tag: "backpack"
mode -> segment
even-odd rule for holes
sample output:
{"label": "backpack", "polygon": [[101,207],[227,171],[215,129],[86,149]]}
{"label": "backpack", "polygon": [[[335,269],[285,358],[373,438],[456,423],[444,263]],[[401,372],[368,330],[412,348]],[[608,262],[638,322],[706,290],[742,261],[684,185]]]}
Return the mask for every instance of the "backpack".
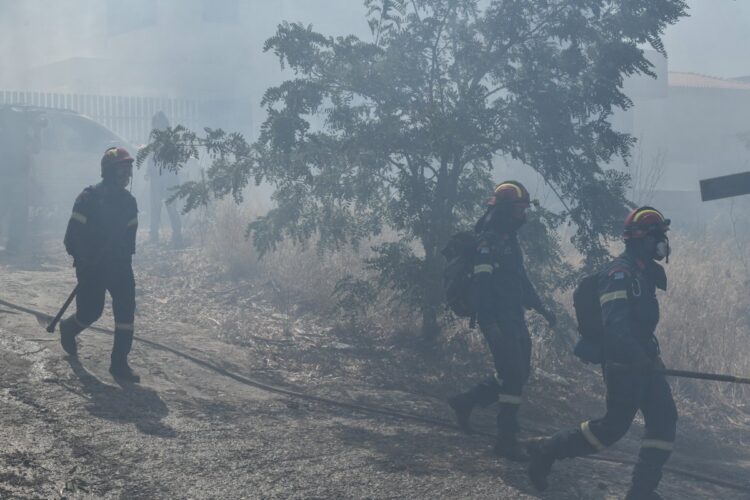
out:
{"label": "backpack", "polygon": [[595,274],[586,276],[580,281],[573,294],[573,300],[580,339],[575,347],[574,352],[581,360],[591,363],[602,363],[602,341],[604,334],[604,327],[599,295],[598,276]]}
{"label": "backpack", "polygon": [[475,318],[475,309],[472,298],[472,290],[474,259],[479,241],[477,235],[472,231],[458,232],[451,237],[441,253],[447,260],[443,275],[443,284],[447,306],[457,317]]}

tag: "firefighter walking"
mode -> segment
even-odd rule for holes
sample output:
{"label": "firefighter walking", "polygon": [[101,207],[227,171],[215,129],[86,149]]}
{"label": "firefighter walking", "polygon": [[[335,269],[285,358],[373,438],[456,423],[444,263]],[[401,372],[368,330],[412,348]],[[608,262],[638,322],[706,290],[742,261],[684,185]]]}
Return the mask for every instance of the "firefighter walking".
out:
{"label": "firefighter walking", "polygon": [[[602,363],[606,390],[606,414],[601,418],[584,422],[577,428],[559,432],[551,437],[534,440],[528,446],[532,459],[529,470],[530,479],[538,490],[548,488],[548,476],[556,460],[581,456],[600,451],[613,444],[626,434],[638,410],[642,412],[645,423],[645,433],[626,500],[657,500],[661,498],[655,491],[662,476],[662,469],[671,454],[676,431],[677,413],[670,387],[663,374],[652,372],[652,368],[663,368],[657,341],[654,334],[659,318],[659,307],[656,295],[656,289],[666,290],[667,281],[664,268],[656,262],[669,257],[670,249],[667,234],[670,222],[658,211],[650,207],[641,207],[631,212],[626,219],[624,234],[626,251],[598,274],[598,292],[604,330],[600,344],[577,350],[586,361]],[[631,369],[623,369],[622,364],[629,365]]]}
{"label": "firefighter walking", "polygon": [[530,196],[525,187],[518,182],[508,181],[497,185],[485,214],[477,223],[475,229],[479,242],[474,259],[473,300],[479,326],[492,353],[496,373],[467,392],[449,398],[448,403],[454,411],[459,425],[466,432],[470,432],[469,420],[474,407],[499,402],[499,411],[497,417],[497,436],[494,448],[495,455],[517,461],[526,459],[525,450],[518,444],[517,435],[519,429],[517,416],[521,402],[522,390],[530,374],[531,341],[525,318],[525,309],[534,309],[544,316],[552,327],[556,321],[554,314],[544,307],[526,273],[521,249],[517,237],[517,230],[526,222],[526,211],[530,205]]}
{"label": "firefighter walking", "polygon": [[71,356],[77,356],[76,335],[100,318],[104,307],[106,291],[111,294],[115,325],[114,343],[111,355],[110,373],[118,380],[137,383],[141,380],[131,369],[127,360],[133,342],[135,303],[135,284],[132,266],[132,257],[134,253],[138,220],[136,199],[126,189],[132,176],[133,159],[124,148],[108,148],[101,161],[102,183],[87,188],[77,197],[67,229],[64,242],[67,252],[73,257],[78,283],[76,299],[77,312],[60,323],[61,343],[64,350]]}

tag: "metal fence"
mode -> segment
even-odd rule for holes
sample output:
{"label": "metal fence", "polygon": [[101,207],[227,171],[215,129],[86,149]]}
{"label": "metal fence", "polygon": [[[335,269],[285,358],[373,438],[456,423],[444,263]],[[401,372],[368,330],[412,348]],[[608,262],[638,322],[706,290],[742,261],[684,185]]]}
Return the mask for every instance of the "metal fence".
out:
{"label": "metal fence", "polygon": [[134,144],[139,144],[147,142],[151,127],[151,118],[158,111],[164,111],[172,125],[181,124],[193,130],[199,129],[199,104],[196,100],[123,96],[110,96],[0,90],[0,105],[9,104],[46,107],[72,110],[93,119],[107,127],[123,138]]}

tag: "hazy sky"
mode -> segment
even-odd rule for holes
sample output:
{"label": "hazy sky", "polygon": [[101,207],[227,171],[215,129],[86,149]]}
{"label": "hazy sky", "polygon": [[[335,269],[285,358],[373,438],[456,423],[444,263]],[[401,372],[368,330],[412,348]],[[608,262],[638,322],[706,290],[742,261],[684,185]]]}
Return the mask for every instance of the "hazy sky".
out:
{"label": "hazy sky", "polygon": [[[24,64],[33,66],[71,57],[106,56],[106,40],[101,39],[103,19],[93,19],[102,16],[104,0],[0,0],[0,49],[1,71],[6,72],[15,65],[22,72]],[[750,75],[750,58],[747,53],[750,42],[750,0],[688,0],[691,17],[685,18],[666,32],[666,43],[670,58],[670,69],[674,71],[690,71],[725,77]],[[264,65],[273,58],[260,55],[262,38],[273,33],[275,26],[283,19],[312,23],[315,28],[327,34],[359,34],[367,38],[369,34],[363,16],[365,11],[361,0],[240,0],[252,6],[257,17],[252,35],[257,41],[257,53],[252,56]]]}
{"label": "hazy sky", "polygon": [[[668,29],[665,38],[670,61],[670,70],[695,72],[730,78],[750,75],[750,56],[747,51],[750,46],[750,0],[688,0],[691,15]],[[346,31],[363,33],[367,28],[360,19],[364,11],[359,0],[276,0],[283,5],[282,11],[286,19],[307,20],[320,30],[328,34],[338,34]],[[322,7],[331,4],[339,5],[336,16],[332,16]]]}
{"label": "hazy sky", "polygon": [[669,65],[671,71],[689,71],[724,77],[750,76],[750,56],[747,51],[750,46],[750,0],[689,0],[690,17],[684,18],[676,25],[669,28],[666,35],[666,42],[670,60]]}

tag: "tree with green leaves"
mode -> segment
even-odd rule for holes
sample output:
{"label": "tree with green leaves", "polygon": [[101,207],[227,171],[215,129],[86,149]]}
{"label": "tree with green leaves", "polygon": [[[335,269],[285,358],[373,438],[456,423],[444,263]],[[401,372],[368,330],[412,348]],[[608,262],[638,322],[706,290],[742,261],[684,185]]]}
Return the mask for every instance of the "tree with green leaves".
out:
{"label": "tree with green leaves", "polygon": [[258,140],[250,146],[241,136],[209,129],[204,138],[182,128],[154,133],[153,141],[141,154],[155,152],[166,167],[176,169],[202,145],[216,159],[203,180],[183,186],[178,193],[190,208],[231,193],[238,202],[250,181],[273,184],[275,207],[250,225],[248,232],[261,252],[269,251],[284,238],[303,243],[316,236],[323,249],[358,243],[389,227],[398,233],[399,241],[378,246],[370,265],[381,273],[381,283],[393,286],[422,311],[424,334],[435,335],[441,298],[442,246],[455,230],[476,220],[492,187],[493,161],[502,155],[536,171],[564,208],[561,213],[537,212],[542,227],[532,244],[552,249],[531,251],[553,267],[560,262],[559,249],[549,231],[566,222],[576,228],[572,241],[592,265],[606,257],[605,238],[618,232],[626,202],[627,175],[605,166],[617,157],[627,160],[634,138],[612,129],[609,119],[616,109],[627,109],[632,103],[622,90],[623,78],[633,74],[654,74],[642,48],[648,45],[663,53],[662,31],[685,14],[685,2],[674,0],[364,0],[373,40],[366,41],[354,36],[327,37],[300,23],[282,23],[263,49],[274,53],[294,77],[266,91],[262,102],[268,112]]}

